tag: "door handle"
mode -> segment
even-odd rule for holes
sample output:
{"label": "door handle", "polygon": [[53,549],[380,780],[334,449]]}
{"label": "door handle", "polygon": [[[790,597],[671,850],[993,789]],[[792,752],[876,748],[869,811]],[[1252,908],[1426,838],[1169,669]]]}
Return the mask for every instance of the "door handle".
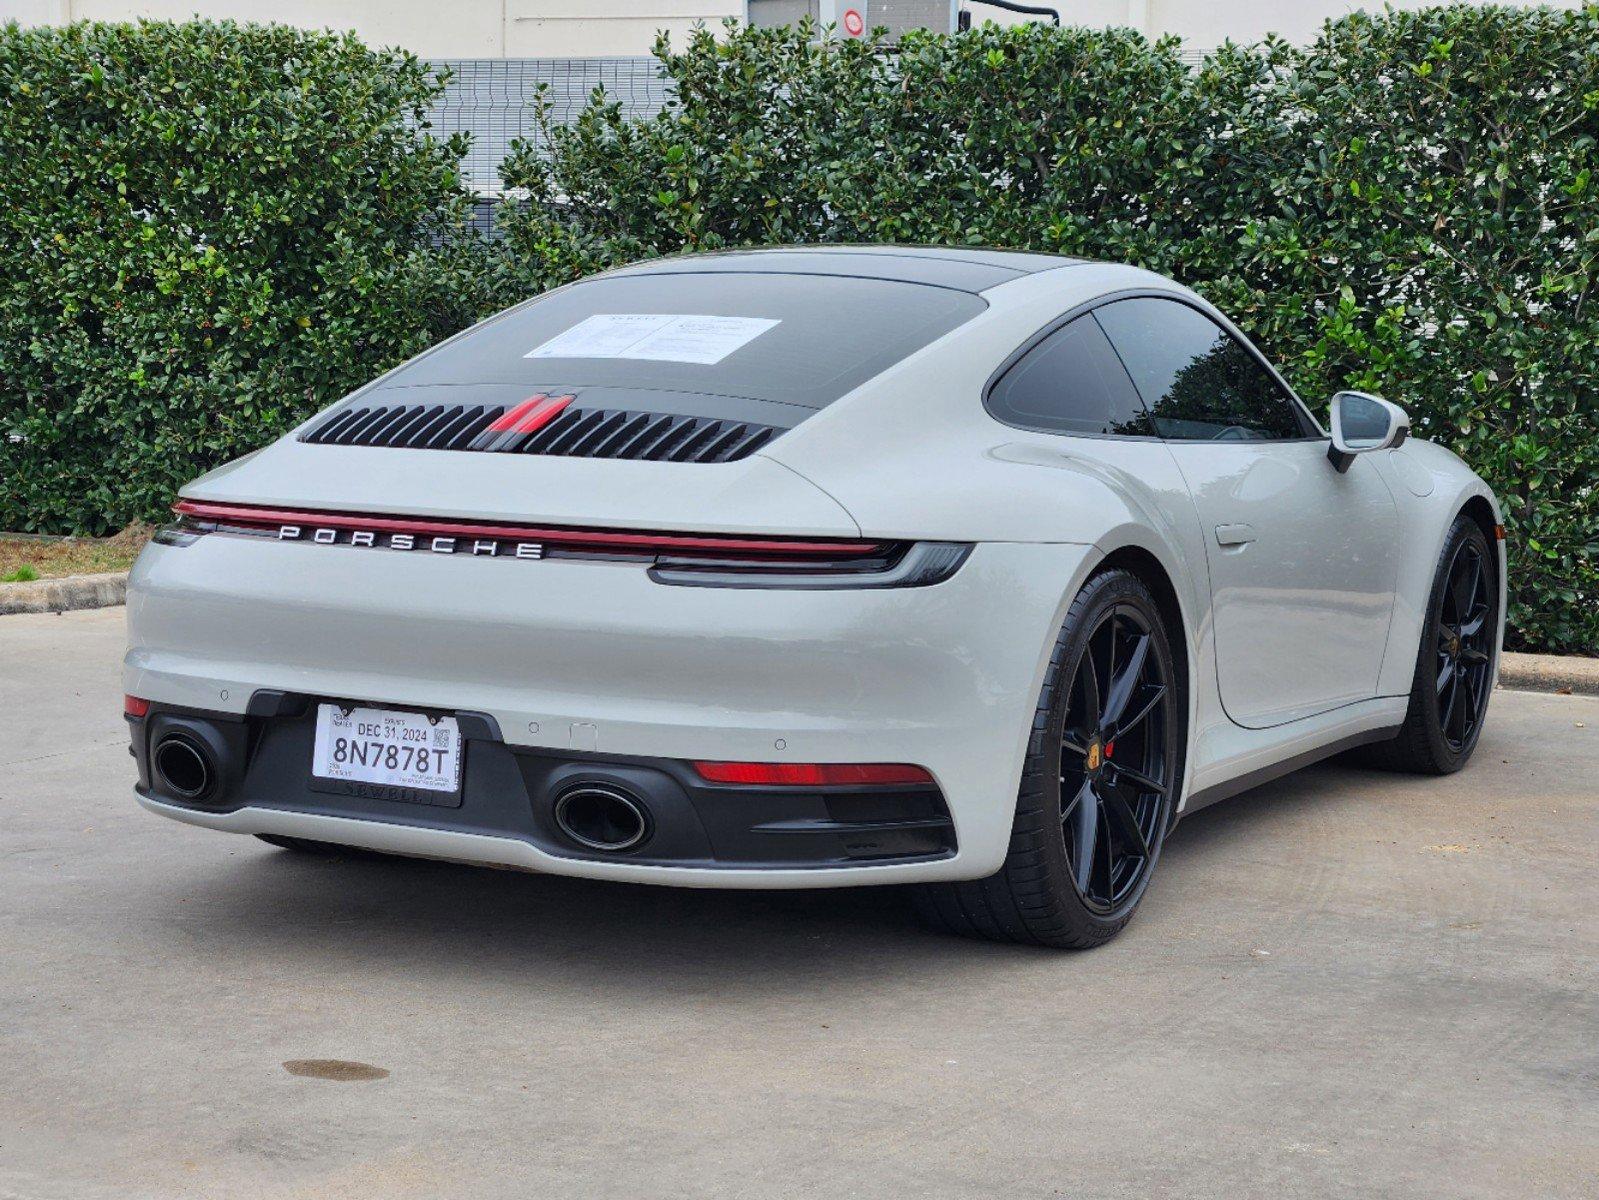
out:
{"label": "door handle", "polygon": [[1222,546],[1235,546],[1247,544],[1256,540],[1256,534],[1252,526],[1245,524],[1224,524],[1215,527],[1215,533],[1218,544]]}

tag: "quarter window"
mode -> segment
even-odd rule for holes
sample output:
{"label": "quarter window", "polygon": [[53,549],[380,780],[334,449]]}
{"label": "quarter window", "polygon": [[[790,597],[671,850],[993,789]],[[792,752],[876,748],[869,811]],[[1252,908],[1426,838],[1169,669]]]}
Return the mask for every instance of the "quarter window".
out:
{"label": "quarter window", "polygon": [[1089,317],[1080,317],[1048,335],[1019,359],[992,388],[988,402],[992,415],[1010,424],[1061,433],[1143,435],[1154,433],[1138,395],[1100,327]]}
{"label": "quarter window", "polygon": [[1173,300],[1137,298],[1107,304],[1094,311],[1148,407],[1159,436],[1172,440],[1283,440],[1315,435],[1284,388],[1247,348],[1199,311]]}

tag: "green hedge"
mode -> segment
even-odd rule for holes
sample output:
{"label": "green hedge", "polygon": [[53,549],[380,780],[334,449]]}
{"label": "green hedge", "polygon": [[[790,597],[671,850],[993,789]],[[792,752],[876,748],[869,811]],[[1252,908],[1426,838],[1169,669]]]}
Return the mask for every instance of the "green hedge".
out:
{"label": "green hedge", "polygon": [[429,139],[416,125],[437,87],[413,59],[332,36],[210,23],[0,31],[0,435],[0,527],[97,531],[161,511],[174,486],[203,467],[259,445],[295,419],[482,312],[603,266],[651,254],[765,243],[876,241],[993,244],[1136,262],[1192,283],[1242,323],[1315,405],[1342,385],[1372,388],[1408,406],[1422,435],[1452,446],[1500,491],[1510,528],[1513,644],[1592,652],[1599,647],[1599,178],[1599,5],[1568,12],[1459,6],[1340,20],[1310,46],[1223,47],[1195,71],[1175,45],[1124,32],[1033,26],[907,37],[897,54],[860,42],[811,44],[809,32],[735,31],[657,50],[679,100],[655,119],[631,121],[601,95],[571,128],[550,128],[550,155],[519,147],[504,170],[530,201],[502,212],[505,239],[490,246],[468,235],[456,176],[462,145]]}
{"label": "green hedge", "polygon": [[413,56],[369,50],[352,37],[224,23],[0,27],[0,479],[0,529],[103,532],[164,512],[177,486],[208,467],[261,445],[317,407],[471,320],[482,302],[457,290],[478,247],[458,237],[468,199],[458,180],[465,140],[435,141],[412,130],[439,88]]}
{"label": "green hedge", "polygon": [[511,221],[519,261],[557,278],[649,253],[762,243],[884,241],[1000,245],[1137,263],[1189,282],[1241,323],[1318,409],[1341,386],[1373,389],[1407,406],[1421,435],[1452,447],[1499,491],[1510,535],[1513,645],[1594,653],[1599,647],[1599,119],[1599,5],[1573,11],[1459,6],[1349,17],[1330,25],[1312,46],[1223,46],[1194,71],[1171,40],[1153,44],[1130,31],[985,26],[963,36],[908,35],[896,56],[856,43],[812,45],[807,32],[699,33],[680,54],[657,47],[679,101],[652,121],[632,122],[600,97],[572,128],[549,130],[555,153],[546,161],[524,147],[506,165],[535,201]]}

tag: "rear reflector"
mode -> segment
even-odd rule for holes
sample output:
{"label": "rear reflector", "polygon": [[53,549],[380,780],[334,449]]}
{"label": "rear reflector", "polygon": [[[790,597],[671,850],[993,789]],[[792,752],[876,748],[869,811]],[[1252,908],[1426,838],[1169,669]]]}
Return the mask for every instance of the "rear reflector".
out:
{"label": "rear reflector", "polygon": [[125,715],[138,718],[143,718],[149,713],[150,702],[146,699],[130,695],[124,695],[124,709]]}
{"label": "rear reflector", "polygon": [[1506,540],[1506,534],[1505,527],[1501,524],[1496,524],[1494,527],[1495,540],[1500,541]]}
{"label": "rear reflector", "polygon": [[914,784],[932,785],[934,779],[924,768],[907,764],[879,763],[781,763],[696,761],[692,764],[696,772],[708,782],[739,785],[789,787],[826,786],[875,786]]}

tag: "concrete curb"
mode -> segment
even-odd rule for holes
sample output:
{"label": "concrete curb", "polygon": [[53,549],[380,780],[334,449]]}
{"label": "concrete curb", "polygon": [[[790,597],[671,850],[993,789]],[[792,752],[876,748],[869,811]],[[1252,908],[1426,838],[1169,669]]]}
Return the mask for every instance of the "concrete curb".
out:
{"label": "concrete curb", "polygon": [[1547,692],[1566,692],[1599,695],[1599,658],[1505,652],[1500,659],[1499,684],[1504,687]]}
{"label": "concrete curb", "polygon": [[0,615],[54,612],[122,605],[125,601],[128,572],[113,572],[18,583],[0,584]]}

